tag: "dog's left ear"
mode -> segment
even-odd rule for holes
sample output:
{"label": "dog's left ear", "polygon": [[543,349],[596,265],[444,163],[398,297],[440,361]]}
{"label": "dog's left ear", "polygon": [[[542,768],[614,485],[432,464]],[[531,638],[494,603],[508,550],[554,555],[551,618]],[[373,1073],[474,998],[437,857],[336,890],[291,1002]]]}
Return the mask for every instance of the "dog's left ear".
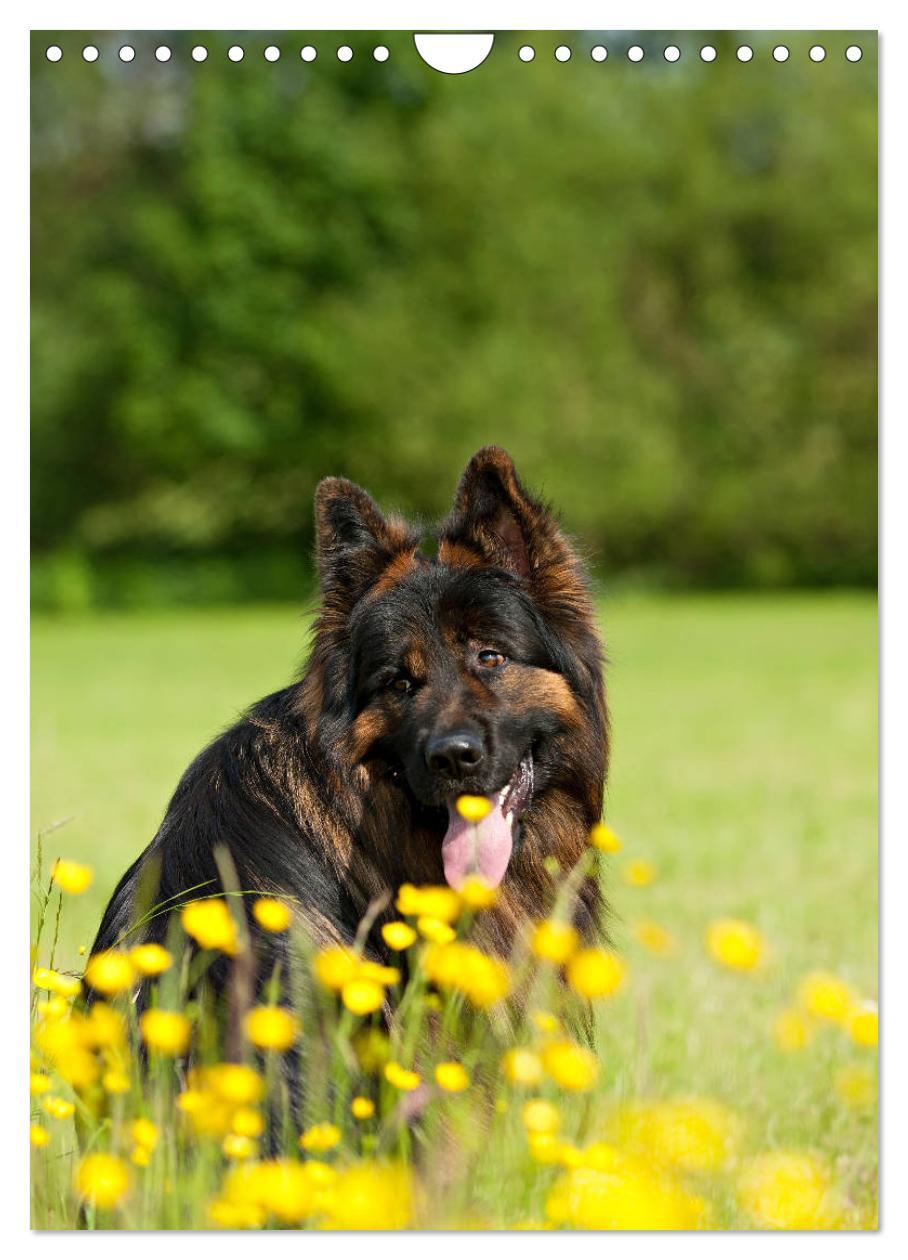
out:
{"label": "dog's left ear", "polygon": [[477,452],[469,462],[456,492],[452,513],[442,525],[438,556],[443,563],[493,565],[515,573],[527,582],[535,599],[556,622],[592,618],[592,607],[582,565],[552,512],[522,487],[510,455],[500,447],[490,445]]}

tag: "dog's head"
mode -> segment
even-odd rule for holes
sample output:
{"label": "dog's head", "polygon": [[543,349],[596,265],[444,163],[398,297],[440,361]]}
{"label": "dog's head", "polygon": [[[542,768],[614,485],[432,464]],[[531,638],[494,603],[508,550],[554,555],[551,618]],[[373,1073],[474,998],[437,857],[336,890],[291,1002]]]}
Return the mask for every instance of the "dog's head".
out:
{"label": "dog's head", "polygon": [[[605,742],[600,647],[582,567],[551,512],[523,489],[507,452],[490,446],[475,454],[460,481],[451,514],[437,532],[437,556],[421,555],[419,534],[399,519],[385,517],[365,491],[344,479],[326,478],[316,492],[317,555],[323,603],[318,635],[332,650],[323,652],[326,738],[337,738],[342,717],[353,761],[378,766],[410,810],[414,826],[436,838],[446,879],[456,887],[473,871],[493,885],[502,881],[525,821],[551,792],[588,796],[584,805],[595,816],[603,774],[602,751],[583,767],[577,760]],[[462,793],[486,798],[490,809],[475,826],[461,818],[454,804]]]}

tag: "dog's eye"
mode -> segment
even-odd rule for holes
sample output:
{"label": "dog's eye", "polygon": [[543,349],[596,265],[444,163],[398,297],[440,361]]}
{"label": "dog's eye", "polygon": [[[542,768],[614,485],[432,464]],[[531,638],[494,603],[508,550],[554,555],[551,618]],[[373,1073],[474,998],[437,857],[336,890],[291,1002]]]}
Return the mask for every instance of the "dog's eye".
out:
{"label": "dog's eye", "polygon": [[411,692],[413,688],[413,683],[411,679],[405,676],[399,676],[388,682],[388,687],[393,690],[402,694],[407,694]]}
{"label": "dog's eye", "polygon": [[479,652],[478,657],[479,662],[484,668],[495,669],[505,664],[507,659],[503,653],[493,649],[487,649]]}

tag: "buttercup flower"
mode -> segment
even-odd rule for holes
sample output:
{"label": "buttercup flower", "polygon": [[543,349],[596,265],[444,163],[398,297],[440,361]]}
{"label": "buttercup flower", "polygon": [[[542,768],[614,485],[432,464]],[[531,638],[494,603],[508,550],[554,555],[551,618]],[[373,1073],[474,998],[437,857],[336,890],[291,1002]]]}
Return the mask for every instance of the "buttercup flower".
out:
{"label": "buttercup flower", "polygon": [[342,1134],[340,1129],[332,1123],[322,1122],[311,1127],[302,1134],[299,1140],[300,1147],[307,1152],[320,1153],[332,1150],[340,1143]]}
{"label": "buttercup flower", "polygon": [[589,843],[600,851],[608,853],[615,853],[621,850],[622,844],[619,838],[612,829],[600,821],[593,826],[589,834]]}
{"label": "buttercup flower", "polygon": [[130,1184],[129,1171],[123,1160],[113,1155],[101,1152],[88,1155],[79,1164],[75,1178],[75,1189],[82,1199],[101,1209],[109,1209],[118,1205],[127,1193]]}
{"label": "buttercup flower", "polygon": [[732,970],[753,971],[761,962],[765,955],[765,942],[757,929],[747,922],[735,919],[721,919],[710,924],[706,936],[707,950],[717,962]]}
{"label": "buttercup flower", "polygon": [[424,967],[428,978],[442,989],[453,989],[463,993],[474,1006],[484,1009],[493,1005],[507,995],[510,989],[510,975],[506,964],[485,954],[474,946],[458,941],[445,945],[433,945],[428,948],[424,960]]}
{"label": "buttercup flower", "polygon": [[341,992],[343,1004],[353,1013],[359,1015],[365,1015],[381,1009],[384,999],[384,990],[380,984],[368,979],[352,979],[345,984]]}
{"label": "buttercup flower", "polygon": [[371,1230],[394,1231],[405,1229],[411,1222],[414,1209],[414,1192],[412,1174],[408,1168],[399,1164],[361,1163],[343,1170],[336,1179],[321,1195],[327,1228],[337,1230]]}
{"label": "buttercup flower", "polygon": [[625,883],[633,887],[646,887],[653,883],[657,874],[656,866],[651,860],[642,858],[631,860],[625,864],[622,873]]}
{"label": "buttercup flower", "polygon": [[879,1020],[877,1003],[866,1001],[852,1008],[849,1014],[847,1022],[847,1029],[853,1041],[858,1045],[866,1047],[876,1047],[878,1043]]}
{"label": "buttercup flower", "polygon": [[511,1083],[523,1086],[536,1086],[542,1080],[543,1072],[542,1062],[537,1054],[527,1048],[513,1048],[505,1053],[501,1061],[502,1072]]}
{"label": "buttercup flower", "polygon": [[258,1102],[264,1097],[265,1084],[259,1073],[253,1068],[245,1064],[233,1063],[222,1063],[208,1067],[201,1078],[205,1085],[216,1093],[221,1098],[231,1103],[242,1105]]}
{"label": "buttercup flower", "polygon": [[476,875],[470,875],[464,881],[458,891],[464,905],[470,909],[477,910],[488,909],[495,905],[498,898],[498,889],[490,886],[480,877]]}
{"label": "buttercup flower", "polygon": [[491,812],[492,804],[486,796],[462,795],[457,798],[456,803],[457,812],[468,822],[475,824],[483,820]]}
{"label": "buttercup flower", "polygon": [[555,1183],[546,1202],[546,1216],[556,1226],[569,1225],[582,1230],[689,1230],[702,1227],[708,1218],[704,1200],[688,1193],[669,1180],[657,1178],[643,1165],[629,1158],[617,1155],[608,1171],[583,1166],[572,1168]]}
{"label": "buttercup flower", "polygon": [[399,1063],[392,1061],[385,1065],[384,1072],[386,1080],[396,1088],[404,1092],[410,1092],[420,1084],[420,1075],[414,1071],[403,1068]]}
{"label": "buttercup flower", "polygon": [[264,1121],[260,1112],[250,1106],[239,1107],[233,1115],[231,1123],[232,1131],[237,1135],[252,1138],[260,1136],[264,1129]]}
{"label": "buttercup flower", "polygon": [[129,960],[136,971],[145,976],[156,976],[162,974],[173,965],[173,956],[166,948],[156,943],[145,943],[133,947],[129,952]]}
{"label": "buttercup flower", "polygon": [[407,950],[417,939],[417,933],[411,926],[401,921],[393,921],[383,925],[381,931],[382,936],[386,944],[392,949],[399,951]]}
{"label": "buttercup flower", "polygon": [[423,916],[451,923],[458,917],[461,909],[460,895],[448,886],[430,886],[416,887],[410,884],[404,884],[399,888],[396,906],[400,913],[409,916]]}
{"label": "buttercup flower", "polygon": [[417,927],[420,935],[431,942],[441,945],[448,944],[456,938],[456,933],[450,924],[441,919],[428,916],[420,916],[417,920]]}
{"label": "buttercup flower", "polygon": [[64,997],[75,997],[81,992],[81,982],[78,978],[65,975],[52,969],[40,967],[36,967],[33,972],[32,978],[34,986]]}
{"label": "buttercup flower", "polygon": [[45,1127],[39,1124],[30,1124],[30,1144],[36,1148],[41,1148],[47,1146],[50,1141],[50,1133]]}
{"label": "buttercup flower", "polygon": [[189,903],[182,908],[181,921],[184,929],[203,949],[216,950],[234,956],[239,949],[236,925],[224,900],[220,898],[206,898]]}
{"label": "buttercup flower", "polygon": [[543,1047],[541,1054],[542,1064],[547,1074],[561,1087],[570,1091],[585,1091],[591,1089],[598,1077],[599,1065],[595,1056],[590,1051],[570,1041],[549,1042]]}
{"label": "buttercup flower", "polygon": [[52,868],[51,877],[54,883],[64,891],[71,895],[77,895],[87,890],[93,882],[94,872],[92,867],[64,859],[58,859]]}
{"label": "buttercup flower", "polygon": [[159,1136],[158,1128],[151,1120],[145,1117],[141,1117],[134,1120],[130,1127],[130,1133],[133,1141],[139,1146],[151,1150],[155,1149]]}
{"label": "buttercup flower", "polygon": [[669,931],[659,924],[651,920],[639,920],[632,927],[633,934],[637,940],[648,952],[657,957],[667,958],[673,955],[677,950],[677,942],[675,938]]}
{"label": "buttercup flower", "polygon": [[735,1153],[739,1130],[738,1121],[731,1111],[720,1103],[710,1099],[691,1098],[648,1102],[637,1101],[626,1104],[619,1112],[614,1127],[618,1147],[637,1155],[650,1165],[665,1164],[682,1171],[692,1173],[718,1172]]}
{"label": "buttercup flower", "polygon": [[43,1103],[43,1108],[47,1115],[54,1119],[60,1120],[69,1118],[75,1113],[75,1105],[70,1101],[57,1096],[48,1096]]}
{"label": "buttercup flower", "polygon": [[46,1074],[33,1072],[30,1076],[30,1096],[38,1096],[47,1093],[52,1085],[51,1078]]}
{"label": "buttercup flower", "polygon": [[275,898],[264,898],[257,898],[253,904],[253,916],[256,921],[264,930],[274,933],[280,933],[286,931],[292,923],[292,912],[286,903]]}
{"label": "buttercup flower", "polygon": [[765,1227],[793,1230],[832,1228],[840,1217],[840,1209],[826,1166],[811,1155],[798,1152],[776,1151],[755,1158],[746,1165],[738,1184],[738,1196],[742,1207],[759,1224]]}
{"label": "buttercup flower", "polygon": [[524,1125],[529,1133],[557,1133],[561,1123],[561,1113],[555,1105],[541,1098],[533,1098],[524,1103],[521,1114]]}
{"label": "buttercup flower", "polygon": [[558,964],[564,964],[575,951],[579,942],[579,936],[575,928],[570,924],[553,920],[544,920],[536,925],[531,938],[531,947],[534,954],[541,959]]}
{"label": "buttercup flower", "polygon": [[230,1133],[225,1136],[220,1147],[226,1157],[233,1160],[248,1160],[256,1157],[258,1153],[258,1145],[251,1137],[234,1133]]}
{"label": "buttercup flower", "polygon": [[832,973],[823,971],[814,971],[804,977],[798,988],[798,998],[802,1007],[814,1017],[844,1026],[856,1002],[854,991],[848,983]]}
{"label": "buttercup flower", "polygon": [[257,1006],[247,1013],[244,1023],[246,1034],[250,1041],[259,1048],[284,1052],[290,1049],[297,1040],[300,1032],[300,1023],[296,1016],[285,1008],[274,1006]]}
{"label": "buttercup flower", "polygon": [[834,1079],[835,1092],[844,1104],[857,1110],[868,1108],[876,1101],[877,1089],[875,1077],[872,1071],[864,1065],[852,1064],[844,1067],[838,1071]]}
{"label": "buttercup flower", "polygon": [[440,1088],[446,1092],[453,1093],[458,1093],[468,1089],[470,1082],[469,1076],[463,1066],[457,1062],[445,1062],[437,1065],[435,1069],[435,1079]]}
{"label": "buttercup flower", "polygon": [[626,968],[622,960],[614,954],[598,948],[590,948],[579,951],[569,961],[566,970],[568,982],[575,991],[582,996],[593,999],[612,996],[623,985],[626,975]]}
{"label": "buttercup flower", "polygon": [[370,1118],[374,1115],[375,1109],[375,1104],[371,1099],[361,1096],[355,1096],[351,1103],[351,1112],[354,1118],[360,1120],[365,1120]]}
{"label": "buttercup flower", "polygon": [[116,950],[106,950],[90,957],[85,970],[85,980],[93,988],[107,995],[113,995],[132,986],[136,979],[135,969],[127,953]]}
{"label": "buttercup flower", "polygon": [[773,1040],[778,1048],[786,1052],[792,1052],[804,1048],[811,1040],[813,1031],[810,1022],[801,1011],[795,1008],[791,1008],[782,1011],[775,1017],[772,1027]]}
{"label": "buttercup flower", "polygon": [[111,1069],[103,1074],[101,1082],[103,1088],[107,1093],[114,1094],[123,1094],[129,1092],[131,1085],[129,1077],[123,1072],[118,1069]]}
{"label": "buttercup flower", "polygon": [[183,1054],[188,1047],[191,1029],[188,1018],[183,1013],[154,1008],[146,1011],[140,1016],[139,1025],[142,1038],[151,1051],[164,1056],[171,1057]]}

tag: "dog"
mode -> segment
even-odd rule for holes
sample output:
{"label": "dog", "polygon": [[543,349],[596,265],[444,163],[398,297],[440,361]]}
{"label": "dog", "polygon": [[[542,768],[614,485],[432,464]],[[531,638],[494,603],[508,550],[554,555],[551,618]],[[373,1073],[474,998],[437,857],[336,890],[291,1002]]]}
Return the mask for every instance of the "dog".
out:
{"label": "dog", "polygon": [[[105,913],[91,952],[166,937],[167,913],[143,919],[150,879],[156,886],[153,901],[172,910],[193,898],[218,894],[223,888],[219,846],[227,850],[240,890],[291,898],[315,943],[351,942],[369,906],[387,906],[374,918],[365,946],[372,957],[387,958],[379,927],[393,916],[393,896],[402,883],[460,885],[472,873],[499,889],[496,906],[479,917],[482,942],[490,951],[506,955],[525,921],[543,917],[552,905],[556,874],[575,865],[602,810],[608,743],[602,648],[584,567],[550,509],[524,489],[507,452],[491,445],[473,456],[460,481],[450,516],[434,531],[435,555],[425,554],[420,531],[395,516],[385,516],[362,488],[333,476],[321,481],[315,495],[316,553],[321,599],[309,658],[300,680],[259,702],[204,750],[184,773],[152,843],[120,880]],[[585,934],[595,934],[602,910],[597,878],[587,875],[579,890],[576,919]],[[282,938],[263,932],[248,918],[260,984],[272,972]],[[454,806],[461,794],[484,796],[491,809],[473,830]]]}

